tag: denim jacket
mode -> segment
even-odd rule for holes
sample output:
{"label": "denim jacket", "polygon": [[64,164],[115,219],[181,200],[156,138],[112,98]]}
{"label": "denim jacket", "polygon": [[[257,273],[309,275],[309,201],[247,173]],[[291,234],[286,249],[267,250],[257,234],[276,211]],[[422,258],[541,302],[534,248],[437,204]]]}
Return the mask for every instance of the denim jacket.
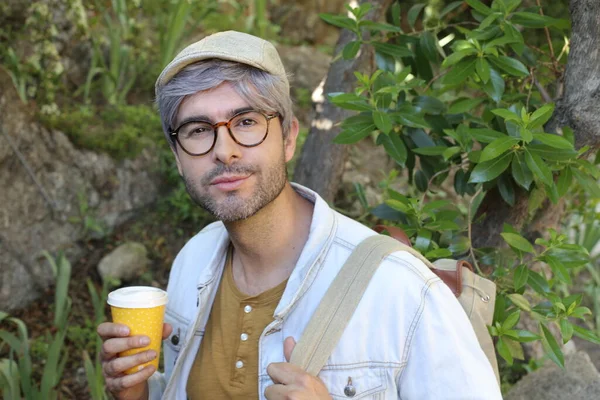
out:
{"label": "denim jacket", "polygon": [[[464,311],[448,287],[420,261],[406,252],[396,252],[385,258],[376,272],[339,342],[319,375],[334,399],[502,399],[494,373],[479,344]],[[328,287],[357,244],[376,232],[334,211],[315,192],[293,183],[294,190],[315,204],[309,236],[270,323],[261,334],[259,344],[258,399],[264,399],[265,388],[273,384],[266,371],[270,363],[284,361],[283,344],[285,338],[291,336],[298,340]],[[156,373],[149,379],[150,399],[185,400],[188,376],[201,342],[214,298],[222,275],[229,239],[224,225],[218,221],[203,229],[186,244],[174,261],[167,290],[169,297],[165,320],[173,326],[173,333],[164,342],[165,373]]]}

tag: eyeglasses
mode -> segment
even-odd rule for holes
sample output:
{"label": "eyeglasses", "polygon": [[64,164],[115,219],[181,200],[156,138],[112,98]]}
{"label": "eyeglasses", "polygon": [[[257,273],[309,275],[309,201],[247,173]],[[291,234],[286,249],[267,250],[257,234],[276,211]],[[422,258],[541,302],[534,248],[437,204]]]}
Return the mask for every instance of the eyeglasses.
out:
{"label": "eyeglasses", "polygon": [[225,126],[233,140],[238,144],[245,147],[254,147],[259,145],[266,139],[269,129],[269,123],[271,119],[276,118],[279,114],[268,115],[258,111],[245,111],[234,115],[228,122],[219,122],[215,124],[202,120],[186,122],[170,133],[186,153],[192,156],[201,156],[208,153],[214,148],[217,138],[218,127]]}

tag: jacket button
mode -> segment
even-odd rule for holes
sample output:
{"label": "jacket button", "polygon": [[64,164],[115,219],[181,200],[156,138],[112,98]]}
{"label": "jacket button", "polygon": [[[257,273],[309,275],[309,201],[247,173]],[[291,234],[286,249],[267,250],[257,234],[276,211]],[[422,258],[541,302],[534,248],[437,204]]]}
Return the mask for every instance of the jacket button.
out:
{"label": "jacket button", "polygon": [[177,335],[173,335],[171,338],[171,343],[176,346],[177,345],[179,344],[179,336]]}
{"label": "jacket button", "polygon": [[354,397],[356,394],[356,390],[352,383],[352,380],[350,376],[348,379],[348,382],[345,388],[344,389],[344,394],[348,397]]}

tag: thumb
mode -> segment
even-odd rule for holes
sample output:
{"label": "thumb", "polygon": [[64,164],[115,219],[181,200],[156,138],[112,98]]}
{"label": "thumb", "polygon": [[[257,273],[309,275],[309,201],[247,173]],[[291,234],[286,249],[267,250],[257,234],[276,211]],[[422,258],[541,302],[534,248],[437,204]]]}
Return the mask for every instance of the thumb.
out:
{"label": "thumb", "polygon": [[285,339],[284,344],[284,355],[287,362],[289,362],[291,358],[291,355],[295,347],[296,343],[296,342],[293,337],[290,336]]}

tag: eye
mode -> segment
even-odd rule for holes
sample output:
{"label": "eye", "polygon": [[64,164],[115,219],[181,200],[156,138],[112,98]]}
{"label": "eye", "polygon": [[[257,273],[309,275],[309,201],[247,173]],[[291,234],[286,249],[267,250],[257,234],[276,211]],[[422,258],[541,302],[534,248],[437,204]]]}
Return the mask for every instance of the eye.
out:
{"label": "eye", "polygon": [[239,125],[247,127],[253,126],[257,124],[257,121],[253,120],[255,119],[247,118],[243,118],[239,123]]}

